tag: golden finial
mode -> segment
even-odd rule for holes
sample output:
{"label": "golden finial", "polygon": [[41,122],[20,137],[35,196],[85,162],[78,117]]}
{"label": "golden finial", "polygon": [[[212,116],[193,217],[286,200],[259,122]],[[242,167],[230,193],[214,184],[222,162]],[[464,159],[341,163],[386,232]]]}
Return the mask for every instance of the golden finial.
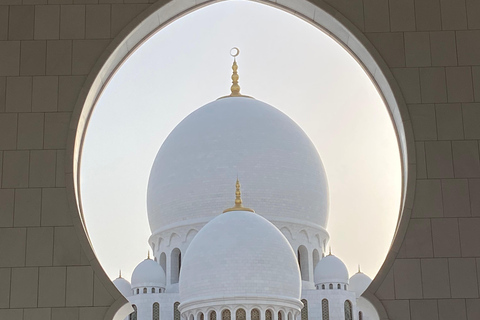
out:
{"label": "golden finial", "polygon": [[329,255],[328,253],[329,256],[332,255],[331,246],[329,248]]}
{"label": "golden finial", "polygon": [[241,197],[240,184],[238,179],[237,177],[236,184],[236,193],[235,191],[236,197],[235,202],[235,206],[231,208],[229,208],[223,211],[223,213],[225,213],[231,211],[246,211],[253,212],[255,211],[249,208],[246,208],[242,206],[242,201]]}
{"label": "golden finial", "polygon": [[122,278],[121,269],[119,269],[119,278]]}
{"label": "golden finial", "polygon": [[358,263],[358,273],[361,273],[360,263],[359,265]]}
{"label": "golden finial", "polygon": [[150,259],[150,253],[151,252],[147,251],[147,259]]}
{"label": "golden finial", "polygon": [[241,96],[240,91],[240,87],[238,83],[239,76],[237,72],[238,68],[236,61],[236,57],[240,54],[239,48],[235,47],[230,50],[230,54],[234,59],[234,61],[232,67],[233,73],[231,78],[232,80],[231,92],[230,96]]}

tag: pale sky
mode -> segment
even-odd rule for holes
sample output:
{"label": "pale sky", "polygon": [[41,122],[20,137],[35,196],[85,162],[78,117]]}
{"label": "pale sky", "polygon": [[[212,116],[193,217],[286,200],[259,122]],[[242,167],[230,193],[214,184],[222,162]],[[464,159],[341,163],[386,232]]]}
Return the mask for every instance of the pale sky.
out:
{"label": "pale sky", "polygon": [[285,113],[301,126],[314,143],[321,157],[327,174],[330,194],[330,211],[327,229],[330,234],[332,252],[345,262],[352,276],[360,263],[363,272],[373,278],[383,262],[390,246],[398,217],[401,194],[401,171],[398,147],[392,123],[379,94],[359,64],[334,40],[303,20],[277,9],[254,2],[229,1],[214,4],[196,11],[178,20],[161,30],[131,56],[112,79],[96,106],[88,128],[83,151],[80,184],[86,225],[98,258],[109,276],[116,279],[119,268],[128,280],[136,265],[146,258],[150,233],[146,209],[146,190],[150,170],[157,152],[167,136],[182,119],[203,105],[229,93],[232,59],[229,54],[231,47],[239,47],[241,52],[237,59],[242,93],[272,105]]}

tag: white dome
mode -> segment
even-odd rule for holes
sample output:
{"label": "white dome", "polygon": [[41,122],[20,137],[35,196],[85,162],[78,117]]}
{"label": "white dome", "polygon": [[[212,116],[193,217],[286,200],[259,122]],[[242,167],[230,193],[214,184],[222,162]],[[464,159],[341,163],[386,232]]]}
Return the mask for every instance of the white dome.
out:
{"label": "white dome", "polygon": [[179,284],[181,303],[194,304],[198,301],[215,301],[233,298],[237,301],[248,299],[271,298],[279,299],[300,306],[301,282],[300,273],[294,252],[283,234],[270,222],[255,213],[243,211],[232,211],[218,216],[204,226],[192,241],[186,252],[182,265]]}
{"label": "white dome", "polygon": [[165,287],[165,273],[162,267],[154,261],[150,259],[146,259],[138,264],[134,270],[132,275],[131,284],[132,288],[147,287]]}
{"label": "white dome", "polygon": [[357,298],[361,296],[363,293],[368,287],[372,281],[372,279],[368,277],[368,276],[361,272],[358,272],[350,278],[349,283],[349,288],[350,290],[355,292],[357,296]]}
{"label": "white dome", "polygon": [[255,99],[242,97],[229,97],[217,100],[206,105],[187,116],[169,135],[158,152],[150,174],[147,193],[147,203],[149,223],[152,233],[188,221],[208,221],[218,214],[218,209],[227,207],[231,200],[231,183],[237,176],[241,177],[245,197],[253,208],[272,221],[285,219],[325,228],[327,223],[328,207],[328,189],[326,176],[318,152],[308,137],[296,123],[283,113],[271,106]]}
{"label": "white dome", "polygon": [[113,283],[123,296],[127,297],[132,295],[132,289],[130,284],[126,279],[119,277],[114,280]]}
{"label": "white dome", "polygon": [[348,284],[349,275],[346,267],[344,263],[340,259],[335,256],[330,254],[319,261],[315,269],[314,277],[316,285],[320,284],[339,283]]}

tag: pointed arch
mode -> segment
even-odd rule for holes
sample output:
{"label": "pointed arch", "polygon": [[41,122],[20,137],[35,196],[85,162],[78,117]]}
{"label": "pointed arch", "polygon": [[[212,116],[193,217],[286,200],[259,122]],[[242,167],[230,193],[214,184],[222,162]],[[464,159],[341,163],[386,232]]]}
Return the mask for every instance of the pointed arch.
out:
{"label": "pointed arch", "polygon": [[329,320],[329,303],[327,299],[323,299],[322,302],[322,320]]}
{"label": "pointed arch", "polygon": [[172,233],[169,238],[169,241],[168,246],[172,245],[172,244],[174,241],[178,240],[179,243],[181,239],[180,236],[176,233]]}
{"label": "pointed arch", "polygon": [[165,273],[166,271],[166,253],[164,252],[163,251],[160,255],[159,263],[162,268]]}
{"label": "pointed arch", "polygon": [[280,230],[288,240],[292,240],[293,239],[291,231],[286,227],[282,227]]}
{"label": "pointed arch", "polygon": [[236,320],[246,320],[246,313],[245,309],[241,308],[240,308],[236,310],[235,319]]}
{"label": "pointed arch", "polygon": [[214,310],[212,310],[209,315],[209,320],[216,320],[217,316],[216,315],[216,311]]}
{"label": "pointed arch", "polygon": [[137,306],[134,304],[132,304],[132,306],[134,310],[129,316],[129,320],[137,320]]}
{"label": "pointed arch", "polygon": [[299,233],[301,237],[305,238],[305,239],[309,244],[310,242],[310,238],[307,231],[304,229],[302,229]]}
{"label": "pointed arch", "polygon": [[317,249],[314,249],[312,253],[313,265],[313,270],[315,270],[316,266],[318,263],[320,259],[320,257],[319,253]]}
{"label": "pointed arch", "polygon": [[181,253],[180,249],[176,248],[174,248],[171,253],[170,264],[170,273],[171,283],[174,284],[179,282],[179,277],[181,266]]}
{"label": "pointed arch", "polygon": [[157,302],[155,302],[152,307],[152,320],[159,320],[160,318],[160,310],[159,303]]}
{"label": "pointed arch", "polygon": [[185,238],[184,242],[190,243],[191,242],[198,232],[196,229],[190,229],[186,235]]}
{"label": "pointed arch", "polygon": [[302,299],[301,301],[303,304],[303,308],[301,310],[301,320],[308,320],[308,303],[306,299]]}
{"label": "pointed arch", "polygon": [[221,316],[221,320],[231,320],[231,313],[229,309],[224,309],[222,312]]}
{"label": "pointed arch", "polygon": [[298,262],[301,274],[301,277],[303,281],[309,281],[309,257],[307,248],[302,245],[298,247],[297,254]]}
{"label": "pointed arch", "polygon": [[265,320],[273,320],[273,312],[269,309],[265,311]]}
{"label": "pointed arch", "polygon": [[346,300],[344,304],[345,320],[353,320],[352,303],[348,300]]}
{"label": "pointed arch", "polygon": [[175,302],[173,308],[174,306],[174,316],[173,320],[181,320],[181,316],[179,311],[178,308],[178,307],[180,304],[179,302]]}
{"label": "pointed arch", "polygon": [[255,308],[251,310],[251,320],[260,320],[260,313],[259,309]]}

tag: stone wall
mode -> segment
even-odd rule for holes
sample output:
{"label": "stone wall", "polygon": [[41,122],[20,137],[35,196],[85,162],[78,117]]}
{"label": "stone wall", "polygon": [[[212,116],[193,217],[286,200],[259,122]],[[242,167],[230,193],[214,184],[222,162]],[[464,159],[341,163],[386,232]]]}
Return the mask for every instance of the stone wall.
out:
{"label": "stone wall", "polygon": [[[115,66],[148,32],[137,27],[147,20],[157,26],[182,13],[205,3],[181,0],[155,2],[144,0],[0,0],[0,319],[19,320],[111,320],[116,312],[126,301],[116,290],[104,273],[94,255],[84,230],[75,191],[76,165],[75,141],[80,141],[82,130],[95,97],[91,92],[99,89],[113,68],[104,73],[103,65]],[[371,55],[371,60],[380,65],[380,73],[373,72],[365,57],[360,57],[382,90],[399,130],[405,130],[403,154],[410,157],[404,160],[405,202],[396,238],[384,266],[366,294],[378,307],[383,319],[398,320],[480,320],[479,277],[480,265],[480,2],[475,0],[316,0],[310,3],[299,0],[280,0],[276,3],[328,29],[322,22],[323,14],[331,16],[345,28],[330,31],[354,52],[356,43],[349,40],[358,39]],[[398,101],[397,114],[389,101]],[[386,83],[377,79],[378,73],[386,77]],[[385,84],[391,86],[394,94],[390,96]]]}

